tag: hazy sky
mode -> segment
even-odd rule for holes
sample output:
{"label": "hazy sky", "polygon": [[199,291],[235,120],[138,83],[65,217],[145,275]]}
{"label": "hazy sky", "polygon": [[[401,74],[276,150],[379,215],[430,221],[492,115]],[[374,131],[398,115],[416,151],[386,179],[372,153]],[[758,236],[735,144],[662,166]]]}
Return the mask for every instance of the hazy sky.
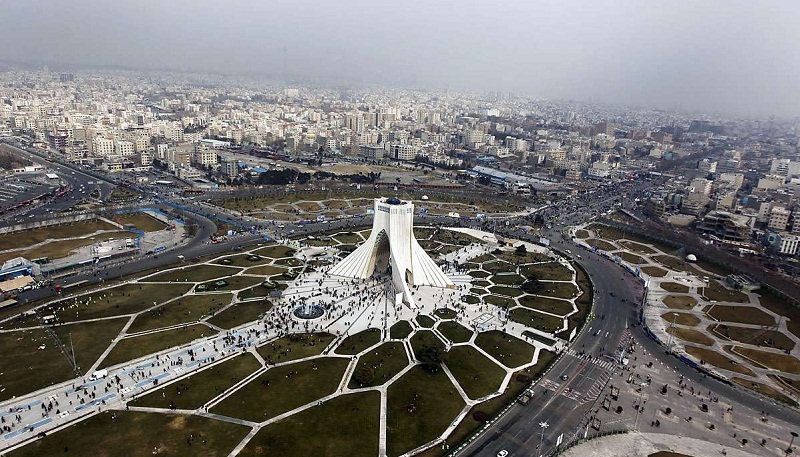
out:
{"label": "hazy sky", "polygon": [[[800,1],[678,0],[581,1],[557,0],[454,1],[424,0],[383,1],[379,0],[135,0],[0,0],[0,59],[126,66],[139,68],[220,69],[280,75],[285,74],[418,87],[508,91],[546,98],[588,99],[627,104],[785,116],[800,115]],[[284,71],[284,46],[287,57]]]}

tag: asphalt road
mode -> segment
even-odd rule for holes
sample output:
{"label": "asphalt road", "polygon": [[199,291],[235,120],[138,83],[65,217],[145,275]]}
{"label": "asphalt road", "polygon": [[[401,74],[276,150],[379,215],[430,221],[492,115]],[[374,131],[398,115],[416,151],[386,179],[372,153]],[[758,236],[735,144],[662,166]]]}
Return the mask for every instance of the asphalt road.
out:
{"label": "asphalt road", "polygon": [[[539,444],[542,439],[539,423],[546,421],[549,425],[544,437],[542,450],[553,447],[558,434],[573,431],[594,404],[594,392],[598,393],[610,375],[610,367],[617,364],[611,361],[626,327],[636,321],[636,309],[629,303],[636,303],[642,296],[642,288],[637,281],[620,268],[593,254],[586,253],[579,262],[595,284],[595,318],[587,323],[585,329],[575,340],[571,347],[577,352],[582,351],[600,360],[595,361],[565,353],[534,389],[534,396],[526,406],[516,405],[459,455],[472,456],[495,455],[504,448],[511,455],[537,455]],[[562,242],[556,237],[551,237],[552,246],[560,250],[576,248]]]}

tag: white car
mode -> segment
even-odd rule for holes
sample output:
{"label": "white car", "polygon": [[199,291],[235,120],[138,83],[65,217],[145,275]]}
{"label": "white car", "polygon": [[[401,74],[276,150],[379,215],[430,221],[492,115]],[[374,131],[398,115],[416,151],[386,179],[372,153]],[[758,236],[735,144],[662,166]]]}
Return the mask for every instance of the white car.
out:
{"label": "white car", "polygon": [[496,455],[498,457],[506,457],[510,454],[509,453],[507,450],[503,449],[504,450],[500,450]]}

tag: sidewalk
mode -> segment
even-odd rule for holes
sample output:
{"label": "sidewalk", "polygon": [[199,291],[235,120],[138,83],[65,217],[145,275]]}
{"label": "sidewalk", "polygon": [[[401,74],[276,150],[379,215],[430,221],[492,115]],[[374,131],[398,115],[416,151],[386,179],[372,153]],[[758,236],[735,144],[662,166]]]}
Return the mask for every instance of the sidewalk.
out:
{"label": "sidewalk", "polygon": [[[683,436],[648,433],[631,432],[626,434],[612,435],[591,440],[565,451],[561,456],[566,457],[606,457],[610,456],[621,457],[645,457],[661,451],[668,451],[698,457],[705,457],[722,456],[723,448],[729,457],[746,457],[754,455],[743,449],[726,447],[713,443]],[[761,448],[757,443],[747,445]]]}

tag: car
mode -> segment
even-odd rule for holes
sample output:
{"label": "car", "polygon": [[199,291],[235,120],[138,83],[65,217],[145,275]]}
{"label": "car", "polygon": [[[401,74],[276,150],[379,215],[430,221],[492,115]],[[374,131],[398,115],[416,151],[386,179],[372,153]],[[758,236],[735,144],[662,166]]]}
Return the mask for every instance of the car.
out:
{"label": "car", "polygon": [[569,378],[570,377],[566,374],[562,374],[560,378],[563,381],[567,381]]}
{"label": "car", "polygon": [[498,457],[507,457],[509,454],[507,450],[503,449],[504,450],[500,450],[496,455]]}

